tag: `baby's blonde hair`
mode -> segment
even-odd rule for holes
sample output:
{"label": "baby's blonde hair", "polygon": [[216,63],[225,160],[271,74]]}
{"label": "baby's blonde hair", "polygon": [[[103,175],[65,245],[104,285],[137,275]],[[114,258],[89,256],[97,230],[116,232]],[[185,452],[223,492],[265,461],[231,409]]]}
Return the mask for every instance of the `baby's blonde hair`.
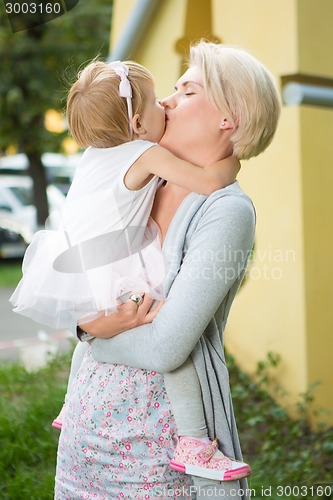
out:
{"label": "baby's blonde hair", "polygon": [[198,66],[203,77],[205,90],[208,97],[235,127],[235,131],[231,137],[233,145],[233,154],[240,159],[247,159],[259,155],[270,144],[276,130],[281,108],[281,99],[272,75],[263,64],[250,54],[240,49],[222,44],[216,44],[202,41],[190,49],[190,65]]}
{"label": "baby's blonde hair", "polygon": [[[131,140],[126,98],[120,97],[119,92],[120,79],[110,65],[100,61],[94,61],[87,66],[79,73],[78,78],[71,88],[67,100],[67,116],[70,133],[82,149],[90,146],[101,148],[113,147]],[[132,88],[132,99],[133,115],[142,113],[145,99],[148,89],[154,86],[153,78],[150,72],[143,66],[132,61],[123,62],[129,69],[128,77]]]}

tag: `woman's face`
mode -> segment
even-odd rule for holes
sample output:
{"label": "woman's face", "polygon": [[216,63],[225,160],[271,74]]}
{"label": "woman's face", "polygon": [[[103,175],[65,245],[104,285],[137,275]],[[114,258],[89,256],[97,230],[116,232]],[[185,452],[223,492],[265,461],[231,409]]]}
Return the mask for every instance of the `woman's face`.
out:
{"label": "woman's face", "polygon": [[202,152],[210,148],[217,149],[217,144],[220,148],[221,134],[221,124],[223,120],[223,115],[208,98],[204,90],[202,77],[198,66],[192,66],[183,74],[177,82],[175,88],[175,93],[163,100],[161,103],[164,107],[166,112],[166,127],[165,132],[159,144],[168,149],[179,157],[184,158],[199,164],[200,158],[204,160]]}

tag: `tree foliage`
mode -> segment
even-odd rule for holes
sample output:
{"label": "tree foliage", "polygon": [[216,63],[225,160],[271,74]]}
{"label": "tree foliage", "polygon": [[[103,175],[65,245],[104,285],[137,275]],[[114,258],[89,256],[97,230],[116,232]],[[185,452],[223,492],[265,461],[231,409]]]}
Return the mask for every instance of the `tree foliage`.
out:
{"label": "tree foliage", "polygon": [[[64,110],[66,101],[66,95],[69,87],[75,77],[80,66],[97,56],[106,57],[108,53],[112,4],[112,0],[80,0],[75,8],[60,17],[46,23],[41,14],[40,25],[34,28],[13,33],[7,16],[4,10],[4,4],[0,2],[0,53],[1,67],[0,90],[0,152],[13,145],[20,151],[28,155],[30,166],[30,173],[33,177],[35,189],[35,200],[38,212],[38,223],[43,224],[48,214],[45,190],[46,181],[41,159],[43,153],[49,151],[57,152],[61,150],[61,144],[67,132],[60,134],[52,133],[45,128],[45,112],[50,109]],[[22,14],[22,23],[24,23],[24,14]]]}

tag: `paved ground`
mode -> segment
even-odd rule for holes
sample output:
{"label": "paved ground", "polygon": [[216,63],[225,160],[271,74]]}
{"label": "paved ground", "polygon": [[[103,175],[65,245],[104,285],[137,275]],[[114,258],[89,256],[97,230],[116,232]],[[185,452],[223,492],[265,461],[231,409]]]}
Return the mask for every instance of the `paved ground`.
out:
{"label": "paved ground", "polygon": [[13,312],[9,299],[15,287],[11,288],[0,288],[0,360],[30,358],[30,364],[41,364],[41,357],[48,351],[62,350],[70,347],[70,342],[68,339],[74,337],[67,331],[55,331]]}

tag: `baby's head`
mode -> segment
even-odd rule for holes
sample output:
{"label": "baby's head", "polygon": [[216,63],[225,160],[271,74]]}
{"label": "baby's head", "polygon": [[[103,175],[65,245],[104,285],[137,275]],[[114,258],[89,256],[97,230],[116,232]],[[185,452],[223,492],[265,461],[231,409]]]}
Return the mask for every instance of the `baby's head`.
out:
{"label": "baby's head", "polygon": [[[91,63],[80,72],[77,80],[70,90],[67,101],[67,115],[70,132],[80,147],[85,148],[92,146],[98,148],[104,148],[113,147],[131,140],[132,138],[127,99],[120,95],[120,78],[111,65],[98,61]],[[154,92],[154,82],[151,73],[144,67],[132,61],[127,61],[123,63],[128,69],[128,79],[130,83],[132,96],[131,101],[132,112],[133,116],[142,116],[147,100]]]}

